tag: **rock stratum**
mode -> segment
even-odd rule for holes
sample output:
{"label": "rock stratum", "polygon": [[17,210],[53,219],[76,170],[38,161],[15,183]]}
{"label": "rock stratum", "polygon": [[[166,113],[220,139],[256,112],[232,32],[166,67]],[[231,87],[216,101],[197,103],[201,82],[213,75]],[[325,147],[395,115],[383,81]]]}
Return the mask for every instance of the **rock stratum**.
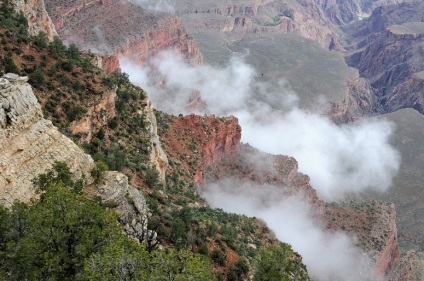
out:
{"label": "rock stratum", "polygon": [[49,169],[55,161],[62,161],[67,163],[73,176],[77,178],[89,177],[89,172],[94,164],[90,156],[86,154],[73,142],[57,130],[50,121],[43,118],[41,107],[25,77],[20,77],[13,74],[8,74],[1,77],[0,85],[0,156],[0,203],[6,206],[10,206],[16,200],[27,202],[36,194],[31,181],[37,176]]}
{"label": "rock stratum", "polygon": [[[163,50],[172,48],[178,50],[193,65],[202,64],[202,56],[195,41],[189,37],[185,30],[181,25],[178,17],[162,13],[152,13],[132,3],[125,1],[83,0],[74,1],[52,0],[47,0],[48,11],[61,38],[70,43],[74,43],[82,49],[89,49],[106,54],[118,57],[127,57],[142,64]],[[108,71],[117,70],[110,67]]]}

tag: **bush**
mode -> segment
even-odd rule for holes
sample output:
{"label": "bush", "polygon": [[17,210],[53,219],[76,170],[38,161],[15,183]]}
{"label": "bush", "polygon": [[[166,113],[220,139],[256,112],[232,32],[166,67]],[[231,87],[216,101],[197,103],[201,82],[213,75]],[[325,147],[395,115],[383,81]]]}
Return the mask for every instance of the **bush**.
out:
{"label": "bush", "polygon": [[158,186],[159,184],[159,173],[155,167],[153,167],[149,166],[146,171],[146,182],[149,187],[154,188]]}

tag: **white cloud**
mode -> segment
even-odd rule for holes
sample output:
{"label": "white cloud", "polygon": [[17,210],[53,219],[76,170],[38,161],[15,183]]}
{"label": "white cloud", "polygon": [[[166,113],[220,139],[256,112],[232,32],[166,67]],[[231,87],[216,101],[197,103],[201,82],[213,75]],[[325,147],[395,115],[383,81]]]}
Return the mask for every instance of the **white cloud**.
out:
{"label": "white cloud", "polygon": [[270,185],[259,185],[255,183],[226,179],[208,186],[207,190],[202,194],[212,207],[221,208],[226,211],[245,215],[262,219],[274,232],[278,239],[292,245],[293,249],[302,255],[305,264],[312,278],[319,281],[332,280],[355,281],[375,280],[372,271],[372,262],[361,250],[354,245],[351,238],[341,232],[330,232],[319,226],[319,221],[311,215],[308,204],[303,200],[301,196],[283,197],[281,189]]}
{"label": "white cloud", "polygon": [[148,10],[150,10],[158,12],[175,13],[175,1],[169,0],[131,0],[129,1],[144,8]]}
{"label": "white cloud", "polygon": [[[317,114],[307,113],[297,107],[297,98],[283,80],[277,81],[273,85],[259,81],[258,76],[253,67],[244,62],[243,56],[234,56],[227,65],[218,68],[206,65],[195,67],[189,66],[177,53],[168,51],[163,53],[152,61],[152,67],[140,67],[125,59],[121,61],[122,70],[128,73],[132,81],[146,89],[155,106],[159,109],[172,114],[186,113],[213,114],[222,116],[233,115],[238,117],[242,130],[242,141],[269,153],[291,155],[299,161],[299,171],[310,176],[312,185],[318,192],[321,197],[327,200],[337,200],[352,192],[360,192],[368,189],[383,191],[390,187],[393,178],[399,167],[400,158],[398,153],[389,143],[390,136],[393,131],[393,125],[385,120],[369,119],[354,123],[340,126],[334,124],[329,119]],[[205,106],[199,107],[185,107],[197,93]]]}

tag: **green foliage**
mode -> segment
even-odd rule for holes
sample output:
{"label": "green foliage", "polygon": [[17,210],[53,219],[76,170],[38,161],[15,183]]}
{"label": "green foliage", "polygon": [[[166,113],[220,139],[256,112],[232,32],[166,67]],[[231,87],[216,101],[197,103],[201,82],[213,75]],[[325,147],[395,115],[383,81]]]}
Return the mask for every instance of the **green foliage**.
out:
{"label": "green foliage", "polygon": [[68,48],[68,50],[67,50],[69,58],[73,60],[78,61],[80,60],[80,52],[76,45],[73,42]]}
{"label": "green foliage", "polygon": [[49,51],[52,56],[57,59],[62,58],[65,54],[66,50],[67,50],[61,39],[57,36],[55,36],[53,40],[49,45]]}
{"label": "green foliage", "polygon": [[305,267],[296,257],[292,250],[290,245],[281,242],[273,247],[263,247],[259,252],[256,259],[255,274],[253,280],[256,281],[268,281],[303,280],[309,280]]}
{"label": "green foliage", "polygon": [[79,180],[73,181],[71,177],[71,173],[69,168],[65,162],[55,161],[51,169],[44,173],[39,175],[31,181],[32,182],[37,192],[43,192],[47,190],[52,186],[60,185],[61,184],[66,186],[75,193],[81,193],[83,186],[83,180]]}
{"label": "green foliage", "polygon": [[19,74],[19,71],[16,65],[13,60],[12,55],[9,53],[8,53],[4,56],[3,61],[4,67],[5,69],[5,73],[14,73]]}
{"label": "green foliage", "polygon": [[35,45],[41,48],[47,48],[49,43],[47,33],[43,32],[45,31],[40,31],[38,35],[32,37],[31,40]]}
{"label": "green foliage", "polygon": [[90,172],[91,176],[94,178],[95,182],[95,183],[99,183],[100,181],[103,177],[105,171],[109,170],[109,168],[107,165],[107,164],[102,161],[97,161],[95,162],[95,166]]}
{"label": "green foliage", "polygon": [[26,206],[21,203],[16,203],[13,207],[7,224],[9,229],[6,234],[7,244],[6,248],[5,265],[9,280],[75,280],[83,271],[85,259],[92,254],[100,251],[121,237],[121,231],[116,223],[117,216],[113,213],[104,211],[98,204],[70,191],[60,184],[51,184],[49,189],[42,195],[40,201],[34,203],[30,206]]}
{"label": "green foliage", "polygon": [[68,101],[62,105],[62,106],[64,110],[67,115],[68,121],[71,122],[77,120],[78,120],[87,112],[86,108],[82,107],[81,105],[77,104],[76,105]]}
{"label": "green foliage", "polygon": [[149,166],[146,170],[146,182],[149,187],[154,188],[158,186],[160,182],[159,179],[159,173],[155,167],[153,166]]}
{"label": "green foliage", "polygon": [[29,80],[28,82],[33,86],[37,88],[39,88],[43,86],[45,82],[44,76],[43,72],[39,69],[35,70],[37,71],[32,72],[29,76]]}

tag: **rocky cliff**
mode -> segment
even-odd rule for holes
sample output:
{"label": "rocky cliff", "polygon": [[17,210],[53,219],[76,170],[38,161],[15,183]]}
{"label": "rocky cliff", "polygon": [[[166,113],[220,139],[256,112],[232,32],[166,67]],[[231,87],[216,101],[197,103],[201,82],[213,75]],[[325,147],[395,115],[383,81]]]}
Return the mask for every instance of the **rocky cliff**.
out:
{"label": "rocky cliff", "polygon": [[70,130],[73,135],[78,135],[81,142],[90,142],[94,134],[98,132],[99,128],[105,126],[109,120],[116,116],[116,112],[115,107],[116,93],[116,89],[112,89],[102,93],[100,97],[96,98],[93,102],[93,104],[89,104],[87,111],[81,119],[74,121],[70,124]]}
{"label": "rocky cliff", "polygon": [[55,128],[50,121],[43,119],[41,107],[31,89],[26,77],[20,77],[12,74],[8,74],[1,78],[0,102],[1,106],[0,113],[0,203],[8,207],[16,200],[27,202],[36,195],[31,180],[41,173],[51,168],[54,161],[62,161],[68,164],[74,177],[78,178],[89,177],[89,172],[93,165],[93,161],[90,156],[86,154],[74,143]]}
{"label": "rocky cliff", "polygon": [[183,54],[192,65],[202,64],[202,57],[195,41],[188,36],[185,30],[181,27],[180,20],[172,15],[150,12],[134,4],[124,1],[100,1],[80,0],[71,2],[60,0],[47,0],[46,3],[49,7],[49,13],[60,36],[65,41],[75,44],[83,49],[90,49],[99,51],[105,54],[129,57],[141,63],[166,49],[175,49]]}
{"label": "rocky cliff", "polygon": [[212,166],[223,161],[224,158],[233,156],[237,153],[239,144],[241,137],[241,130],[237,118],[233,117],[218,118],[210,116],[203,117],[195,115],[190,115],[183,117],[174,119],[164,135],[163,127],[159,136],[163,142],[165,150],[172,162],[180,162],[184,169],[189,170],[192,176],[191,180],[198,184],[204,183],[209,172]]}
{"label": "rocky cliff", "polygon": [[359,69],[361,76],[369,80],[383,109],[387,112],[391,112],[408,107],[416,109],[422,113],[422,108],[421,73],[424,69],[423,59],[424,25],[422,21],[422,13],[424,9],[424,3],[420,1],[406,1],[402,4],[383,6],[376,9],[369,19],[354,24],[346,28],[346,33],[351,34],[349,39],[350,45],[348,49],[346,60],[349,65]]}
{"label": "rocky cliff", "polygon": [[120,215],[119,219],[124,226],[124,230],[129,237],[140,240],[146,239],[147,235],[155,235],[147,230],[147,206],[142,192],[129,185],[127,177],[119,172],[107,172],[102,177],[99,184],[94,184],[89,172],[94,166],[94,160],[82,151],[74,142],[59,132],[50,121],[43,119],[41,107],[32,91],[31,87],[27,82],[27,78],[7,73],[0,80],[0,203],[9,208],[15,200],[26,202],[37,195],[31,180],[50,169],[55,160],[67,163],[74,179],[85,179],[85,184],[90,186],[85,189],[93,196],[100,196],[104,204],[114,208]]}
{"label": "rocky cliff", "polygon": [[38,35],[39,32],[42,31],[46,33],[50,41],[53,40],[53,37],[58,35],[49,15],[46,10],[44,0],[13,0],[11,1],[15,6],[15,11],[22,12],[28,21],[28,31],[30,35]]}
{"label": "rocky cliff", "polygon": [[340,204],[327,204],[320,199],[316,191],[310,184],[309,177],[298,172],[298,163],[294,158],[281,155],[273,155],[261,152],[251,146],[239,144],[241,131],[236,118],[201,117],[193,115],[175,118],[163,114],[158,122],[167,129],[161,129],[159,134],[163,142],[165,151],[168,155],[170,163],[169,174],[172,178],[177,168],[185,171],[188,178],[207,189],[208,182],[213,182],[227,177],[262,184],[270,184],[281,187],[282,196],[301,194],[311,205],[313,214],[319,221],[323,221],[327,229],[346,232],[356,238],[357,245],[366,251],[375,263],[375,275],[381,277],[387,275],[393,268],[399,257],[399,249],[397,240],[396,213],[393,204],[375,201],[359,202],[347,202]]}

